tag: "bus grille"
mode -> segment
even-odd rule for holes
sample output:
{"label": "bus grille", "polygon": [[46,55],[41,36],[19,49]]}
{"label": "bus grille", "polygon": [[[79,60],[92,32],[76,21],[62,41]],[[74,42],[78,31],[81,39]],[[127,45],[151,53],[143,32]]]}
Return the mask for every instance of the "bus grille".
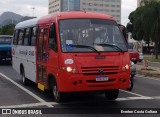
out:
{"label": "bus grille", "polygon": [[104,75],[117,74],[119,70],[119,67],[117,66],[104,66],[102,67],[81,67],[82,73],[84,75]]}

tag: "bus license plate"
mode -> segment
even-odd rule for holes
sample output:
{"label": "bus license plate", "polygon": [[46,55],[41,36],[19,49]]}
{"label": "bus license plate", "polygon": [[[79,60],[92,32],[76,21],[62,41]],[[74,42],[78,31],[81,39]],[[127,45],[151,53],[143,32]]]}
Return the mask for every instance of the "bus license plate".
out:
{"label": "bus license plate", "polygon": [[108,77],[106,76],[97,76],[96,79],[96,81],[108,81]]}

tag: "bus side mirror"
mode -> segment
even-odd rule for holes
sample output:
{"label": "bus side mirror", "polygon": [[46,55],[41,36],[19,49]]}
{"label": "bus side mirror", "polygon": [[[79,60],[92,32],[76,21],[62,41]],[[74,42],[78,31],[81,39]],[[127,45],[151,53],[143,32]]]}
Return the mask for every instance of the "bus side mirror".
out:
{"label": "bus side mirror", "polygon": [[126,43],[128,43],[127,34],[126,29],[124,25],[118,24],[121,31],[125,39]]}

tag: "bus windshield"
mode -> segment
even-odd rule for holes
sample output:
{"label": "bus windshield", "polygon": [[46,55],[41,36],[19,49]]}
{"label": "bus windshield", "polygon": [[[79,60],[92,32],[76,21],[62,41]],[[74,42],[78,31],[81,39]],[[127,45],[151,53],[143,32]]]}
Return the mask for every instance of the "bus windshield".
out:
{"label": "bus windshield", "polygon": [[0,37],[0,44],[11,44],[12,38],[10,37]]}
{"label": "bus windshield", "polygon": [[127,51],[127,47],[124,38],[121,33],[115,21],[99,19],[67,19],[63,20],[60,20],[59,24],[60,26],[60,34],[61,46],[62,52],[97,52],[95,51],[102,52],[112,52],[123,51]]}

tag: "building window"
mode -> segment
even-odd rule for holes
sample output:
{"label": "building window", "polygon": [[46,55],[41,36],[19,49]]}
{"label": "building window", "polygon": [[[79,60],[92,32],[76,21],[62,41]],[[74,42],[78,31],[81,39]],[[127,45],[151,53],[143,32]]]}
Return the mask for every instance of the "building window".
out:
{"label": "building window", "polygon": [[66,11],[75,10],[80,10],[80,0],[62,0],[62,11]]}
{"label": "building window", "polygon": [[94,6],[97,6],[97,3],[94,3]]}
{"label": "building window", "polygon": [[106,12],[109,12],[109,9],[105,9]]}
{"label": "building window", "polygon": [[94,10],[95,11],[97,11],[96,7]]}

